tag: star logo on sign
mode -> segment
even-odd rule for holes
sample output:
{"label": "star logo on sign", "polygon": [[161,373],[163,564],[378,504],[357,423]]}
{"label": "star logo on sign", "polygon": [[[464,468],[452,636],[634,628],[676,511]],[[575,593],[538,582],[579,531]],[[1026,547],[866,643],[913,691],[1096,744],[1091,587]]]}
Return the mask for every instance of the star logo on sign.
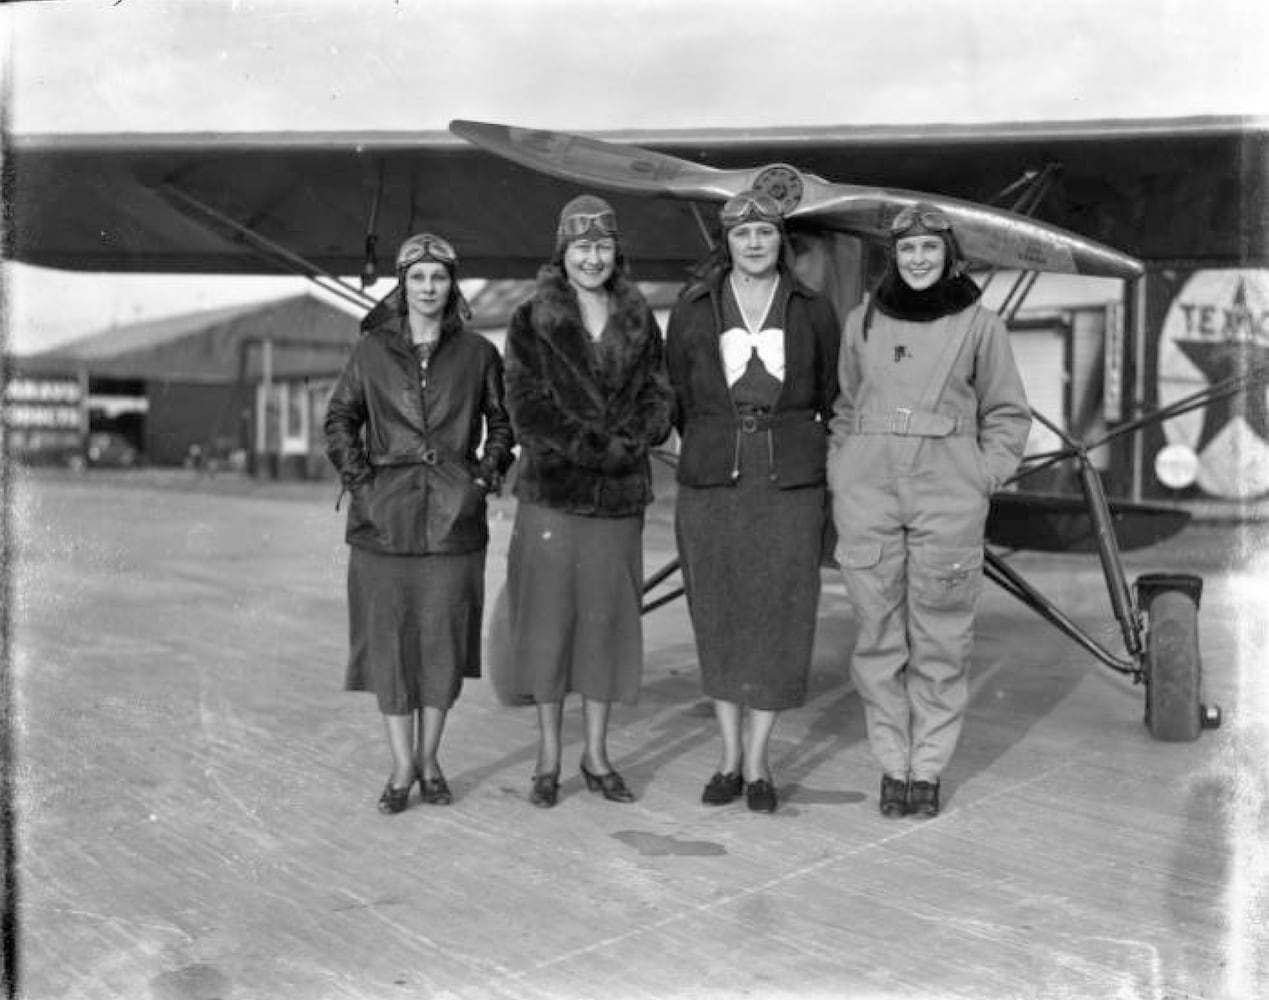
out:
{"label": "star logo on sign", "polygon": [[[1255,339],[1256,317],[1248,306],[1245,283],[1239,280],[1231,306],[1225,313],[1225,340],[1176,340],[1175,345],[1193,365],[1200,370],[1210,385],[1269,366],[1269,345]],[[1241,419],[1252,432],[1264,442],[1269,443],[1269,410],[1264,384],[1255,384],[1233,395],[1211,402],[1204,411],[1203,427],[1195,450],[1200,452],[1234,419]]]}

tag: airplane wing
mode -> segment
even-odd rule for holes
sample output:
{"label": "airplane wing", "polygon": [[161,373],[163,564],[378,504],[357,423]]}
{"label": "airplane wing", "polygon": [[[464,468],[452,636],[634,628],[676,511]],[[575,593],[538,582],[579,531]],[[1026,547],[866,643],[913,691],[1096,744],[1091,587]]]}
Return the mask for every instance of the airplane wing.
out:
{"label": "airplane wing", "polygon": [[[575,180],[549,175],[441,132],[408,133],[302,133],[9,136],[6,158],[4,257],[40,266],[93,271],[268,274],[286,271],[276,247],[335,275],[362,271],[368,234],[376,234],[380,271],[387,271],[399,240],[415,230],[434,229],[456,242],[468,277],[530,277],[551,252],[557,209],[580,190],[599,190],[598,178]],[[727,174],[766,164],[793,164],[803,177],[887,192],[925,192],[977,205],[990,204],[1021,178],[1054,163],[1061,169],[1055,187],[1034,215],[1038,221],[1160,266],[1264,265],[1269,262],[1265,167],[1269,128],[1265,119],[1224,118],[957,126],[733,129],[596,133],[586,137],[608,145],[635,147],[662,171],[688,163]],[[604,193],[618,211],[631,258],[640,280],[678,280],[706,250],[694,208],[710,219],[719,193],[655,198],[629,188]],[[835,206],[846,218],[859,208],[845,203]]]}

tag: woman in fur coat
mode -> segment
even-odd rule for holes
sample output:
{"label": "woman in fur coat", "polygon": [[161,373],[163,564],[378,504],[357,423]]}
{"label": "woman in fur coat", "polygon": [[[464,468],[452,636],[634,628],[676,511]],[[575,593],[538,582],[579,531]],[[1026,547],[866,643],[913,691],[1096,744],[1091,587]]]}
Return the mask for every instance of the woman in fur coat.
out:
{"label": "woman in fur coat", "polygon": [[642,532],[645,508],[652,498],[648,451],[669,434],[671,397],[664,371],[662,338],[648,304],[628,274],[619,246],[615,213],[603,199],[585,195],[569,202],[560,213],[554,259],[540,270],[535,295],[512,314],[506,345],[507,406],[521,451],[515,490],[519,502],[509,550],[507,591],[512,659],[510,685],[515,694],[537,705],[540,739],[530,801],[543,808],[557,802],[561,755],[561,710],[567,693],[578,692],[583,702],[586,747],[579,767],[589,789],[612,801],[631,802],[634,796],[607,757],[606,740],[611,703],[635,704],[642,672]]}

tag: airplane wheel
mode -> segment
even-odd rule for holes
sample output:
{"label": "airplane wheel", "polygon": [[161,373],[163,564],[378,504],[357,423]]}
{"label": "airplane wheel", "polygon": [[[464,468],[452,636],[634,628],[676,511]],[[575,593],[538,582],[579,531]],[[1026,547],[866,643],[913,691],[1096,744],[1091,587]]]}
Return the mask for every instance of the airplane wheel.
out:
{"label": "airplane wheel", "polygon": [[1165,741],[1192,741],[1198,737],[1203,726],[1204,712],[1200,701],[1201,669],[1197,635],[1197,605],[1190,595],[1180,590],[1165,590],[1154,594],[1148,608],[1149,621],[1145,652],[1146,704],[1146,722],[1153,737]]}
{"label": "airplane wheel", "polygon": [[531,704],[533,699],[517,695],[511,680],[513,661],[507,591],[505,585],[498,593],[490,614],[484,649],[484,664],[487,676],[499,702],[504,705],[515,706]]}

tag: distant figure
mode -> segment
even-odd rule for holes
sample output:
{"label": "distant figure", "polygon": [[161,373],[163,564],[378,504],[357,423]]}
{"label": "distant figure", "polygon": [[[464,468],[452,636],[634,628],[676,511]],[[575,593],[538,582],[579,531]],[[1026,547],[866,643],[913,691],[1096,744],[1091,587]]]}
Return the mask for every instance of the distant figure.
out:
{"label": "distant figure", "polygon": [[405,810],[411,787],[418,780],[422,803],[448,804],[453,797],[436,758],[447,712],[459,695],[464,677],[479,677],[487,527],[486,494],[497,489],[512,457],[513,432],[504,406],[503,365],[492,343],[463,326],[470,314],[457,282],[458,257],[450,244],[437,236],[422,233],[403,242],[396,260],[397,287],[362,320],[363,333],[333,391],[325,423],[326,450],[351,498],[345,535],[350,548],[348,586],[351,650],[346,679],[347,690],[375,692],[384,721],[394,767],[378,803],[381,812],[392,814]]}
{"label": "distant figure", "polygon": [[725,805],[744,793],[749,810],[773,813],[779,804],[769,762],[769,741],[780,711],[804,705],[816,626],[823,540],[827,517],[825,474],[827,424],[837,386],[836,367],[840,328],[832,303],[796,279],[779,203],[763,193],[747,191],[724,203],[720,217],[725,240],[702,280],[687,287],[672,312],[667,333],[667,362],[677,401],[676,422],[683,437],[677,476],[676,535],[705,694],[712,699],[722,741],[718,768],[702,792],[705,805]]}
{"label": "distant figure", "polygon": [[536,292],[511,317],[506,346],[508,409],[522,450],[514,490],[519,501],[508,556],[507,596],[510,624],[511,692],[537,705],[540,744],[529,798],[536,807],[552,807],[557,803],[561,760],[561,707],[570,691],[583,699],[585,746],[580,768],[588,788],[615,802],[632,802],[634,794],[609,761],[606,740],[612,702],[636,703],[642,674],[642,537],[645,509],[652,499],[649,450],[670,433],[670,394],[664,373],[662,337],[649,306],[629,274],[621,251],[615,213],[603,199],[584,195],[565,204],[558,221],[554,259],[539,270]]}
{"label": "distant figure", "polygon": [[897,214],[891,229],[893,259],[874,294],[849,314],[843,336],[840,364],[841,393],[831,425],[830,483],[838,542],[836,552],[859,625],[851,668],[864,708],[871,749],[883,768],[879,801],[882,815],[930,817],[939,814],[940,777],[957,744],[968,695],[966,673],[976,601],[980,593],[985,524],[990,495],[1014,473],[1023,453],[1032,419],[1002,319],[977,303],[982,292],[963,271],[964,262],[946,214],[920,203]]}

